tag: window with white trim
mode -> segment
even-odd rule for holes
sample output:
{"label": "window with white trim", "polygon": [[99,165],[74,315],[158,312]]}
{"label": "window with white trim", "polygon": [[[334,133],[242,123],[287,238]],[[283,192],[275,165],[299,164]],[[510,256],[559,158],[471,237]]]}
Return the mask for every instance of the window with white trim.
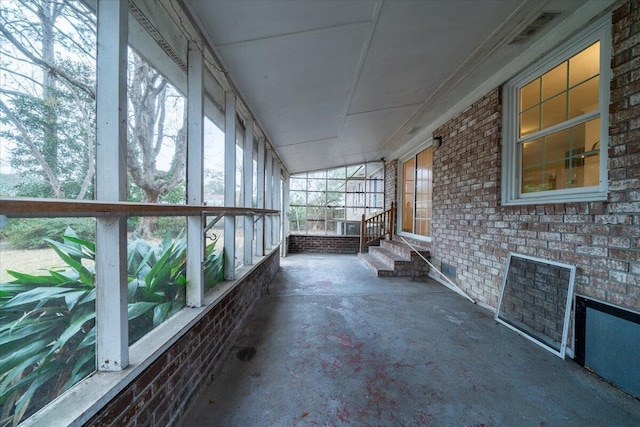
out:
{"label": "window with white trim", "polygon": [[605,200],[607,193],[607,158],[610,40],[610,23],[608,19],[602,19],[505,84],[503,95],[504,118],[503,127],[502,201],[504,205]]}

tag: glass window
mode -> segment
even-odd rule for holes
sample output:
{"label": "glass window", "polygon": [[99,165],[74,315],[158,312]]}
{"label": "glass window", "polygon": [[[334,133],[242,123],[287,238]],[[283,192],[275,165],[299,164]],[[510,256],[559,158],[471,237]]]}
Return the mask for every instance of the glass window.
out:
{"label": "glass window", "polygon": [[433,148],[429,147],[403,163],[402,168],[402,204],[401,208],[402,216],[401,231],[427,237],[431,237],[432,209],[432,181],[433,159]]}
{"label": "glass window", "polygon": [[[607,128],[608,100],[601,98],[608,93],[609,24],[603,21],[588,29],[574,41],[547,56],[546,62],[539,64],[515,78],[505,86],[504,110],[515,109],[515,115],[505,114],[503,154],[503,203],[508,204],[565,201],[577,201],[600,200],[606,198],[606,150]],[[510,121],[508,117],[514,117],[516,122]]]}
{"label": "glass window", "polygon": [[96,17],[80,1],[56,2],[0,1],[0,24],[11,37],[3,37],[0,43],[0,56],[2,71],[0,82],[0,196],[67,199],[94,199],[95,149]]}
{"label": "glass window", "polygon": [[295,175],[290,177],[290,202],[289,229],[292,234],[300,234],[344,235],[349,230],[358,229],[363,214],[370,216],[383,210],[384,196],[384,169],[382,164],[378,162],[370,163]]}

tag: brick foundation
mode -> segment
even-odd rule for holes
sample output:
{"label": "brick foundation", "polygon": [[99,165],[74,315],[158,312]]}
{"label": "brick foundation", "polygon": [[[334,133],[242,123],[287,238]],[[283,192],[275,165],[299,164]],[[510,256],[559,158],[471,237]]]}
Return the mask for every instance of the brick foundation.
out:
{"label": "brick foundation", "polygon": [[279,251],[275,250],[253,271],[216,305],[192,328],[163,354],[106,406],[93,417],[86,425],[99,426],[121,426],[125,425],[148,426],[165,426],[174,424],[182,414],[189,399],[199,388],[214,377],[218,364],[228,353],[240,330],[242,323],[275,275],[279,267]]}
{"label": "brick foundation", "polygon": [[303,253],[308,252],[315,253],[354,254],[359,252],[360,236],[326,236],[304,235],[292,235],[287,237],[288,243],[288,253]]}
{"label": "brick foundation", "polygon": [[466,110],[435,131],[433,136],[443,136],[443,146],[434,148],[433,217],[433,239],[432,256],[437,266],[443,261],[457,267],[457,284],[480,302],[496,307],[506,258],[509,251],[567,263],[577,267],[575,292],[595,299],[640,311],[640,118],[640,34],[637,25],[640,6],[637,2],[619,2],[613,14],[613,48],[610,117],[609,162],[609,194],[607,202],[565,203],[500,207],[501,139],[502,106],[500,89],[493,90]]}

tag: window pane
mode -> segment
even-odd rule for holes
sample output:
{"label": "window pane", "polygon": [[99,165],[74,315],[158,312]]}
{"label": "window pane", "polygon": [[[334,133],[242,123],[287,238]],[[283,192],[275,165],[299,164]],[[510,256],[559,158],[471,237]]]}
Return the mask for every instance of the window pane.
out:
{"label": "window pane", "polygon": [[96,110],[95,105],[96,66],[96,18],[80,1],[50,2],[23,1],[0,1],[0,25],[9,36],[0,38],[0,59],[2,70],[0,78],[0,99],[9,111],[0,111],[0,196],[69,199],[94,199],[95,151],[96,136],[95,131]]}
{"label": "window pane", "polygon": [[549,135],[544,138],[544,162],[547,163],[566,158],[570,152],[570,147],[571,139],[570,130],[566,130],[558,132]]}
{"label": "window pane", "polygon": [[346,168],[342,167],[334,169],[332,169],[327,171],[327,177],[331,179],[331,178],[336,179],[340,179],[344,180],[346,176]]}
{"label": "window pane", "polygon": [[540,103],[540,79],[538,78],[533,81],[522,88],[520,92],[520,100],[521,104],[520,109],[521,112],[530,108]]}
{"label": "window pane", "polygon": [[328,192],[327,195],[327,199],[326,204],[331,207],[340,207],[345,206],[345,196],[344,192]]}
{"label": "window pane", "polygon": [[597,42],[576,55],[569,60],[569,85],[572,87],[592,77],[599,75],[600,46],[600,42]]}
{"label": "window pane", "polygon": [[235,223],[236,227],[235,232],[235,267],[237,268],[244,265],[244,216],[237,216]]}
{"label": "window pane", "polygon": [[[0,345],[4,369],[0,373],[1,392],[0,411],[10,420],[13,415],[19,420],[26,418],[64,392],[69,387],[85,378],[95,370],[95,220],[86,218],[57,218],[41,219],[9,218],[3,232],[7,237],[0,249]],[[22,416],[16,405],[23,396],[26,400]],[[30,387],[34,388],[31,398],[27,394]],[[54,248],[64,254],[59,255]]]}
{"label": "window pane", "polygon": [[415,183],[415,158],[410,160],[409,160],[403,164],[403,189],[402,198],[403,202],[402,211],[402,231],[413,232],[414,205]]}
{"label": "window pane", "polygon": [[306,187],[307,183],[306,178],[302,177],[303,178],[297,177],[293,177],[293,175],[290,179],[290,190],[306,190]]}
{"label": "window pane", "polygon": [[531,134],[540,130],[540,108],[541,107],[537,106],[533,108],[524,112],[520,116],[520,137],[523,137],[527,135]]}
{"label": "window pane", "polygon": [[139,223],[147,221],[152,221],[158,224],[162,232],[146,238],[134,233],[128,240],[127,252],[129,284],[128,300],[129,308],[129,343],[132,344],[179,310],[185,305],[185,287],[186,281],[185,270],[186,240],[184,231],[187,221],[182,217],[131,217],[128,221],[130,229],[137,228]]}
{"label": "window pane", "polygon": [[546,100],[558,94],[567,90],[567,62],[564,62],[546,73],[542,77],[542,101]]}
{"label": "window pane", "polygon": [[543,191],[542,178],[542,168],[540,165],[535,167],[531,167],[523,170],[522,175],[522,187],[521,189],[522,193],[527,193]]}
{"label": "window pane", "polygon": [[312,179],[311,174],[308,181],[308,189],[311,191],[322,191],[322,192],[326,191],[326,180],[323,178],[319,179],[313,178]]}
{"label": "window pane", "polygon": [[563,93],[542,103],[542,130],[567,120],[567,97],[566,93]]}
{"label": "window pane", "polygon": [[290,204],[293,206],[302,206],[306,205],[306,191],[290,191]]}
{"label": "window pane", "polygon": [[317,172],[312,172],[308,174],[310,180],[324,180],[326,177],[326,171],[315,171]]}
{"label": "window pane", "polygon": [[569,91],[569,118],[572,118],[597,110],[599,103],[599,78],[596,77],[575,87]]}
{"label": "window pane", "polygon": [[224,188],[225,184],[224,171],[224,134],[209,118],[205,118],[204,127],[204,199],[207,205],[214,206],[224,206]]}
{"label": "window pane", "polygon": [[[127,166],[129,171],[129,201],[138,201],[152,203],[185,203],[186,197],[185,179],[186,175],[186,139],[187,135],[186,98],[156,69],[132,49],[129,49],[128,64],[128,82],[129,134]],[[139,229],[138,232],[144,235],[154,230]]]}
{"label": "window pane", "polygon": [[527,142],[522,145],[522,164],[524,169],[530,168],[533,166],[542,164],[543,148],[543,144],[541,139],[537,139],[532,141]]}

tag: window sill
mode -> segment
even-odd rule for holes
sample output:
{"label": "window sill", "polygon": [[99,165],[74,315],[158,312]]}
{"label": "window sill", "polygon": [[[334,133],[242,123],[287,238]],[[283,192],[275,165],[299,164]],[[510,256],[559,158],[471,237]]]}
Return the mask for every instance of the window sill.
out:
{"label": "window sill", "polygon": [[600,201],[607,201],[607,192],[593,192],[595,193],[584,194],[586,193],[578,194],[568,194],[564,196],[555,196],[551,197],[549,196],[531,197],[508,200],[502,200],[501,205],[504,206],[537,205],[564,203],[576,203]]}

